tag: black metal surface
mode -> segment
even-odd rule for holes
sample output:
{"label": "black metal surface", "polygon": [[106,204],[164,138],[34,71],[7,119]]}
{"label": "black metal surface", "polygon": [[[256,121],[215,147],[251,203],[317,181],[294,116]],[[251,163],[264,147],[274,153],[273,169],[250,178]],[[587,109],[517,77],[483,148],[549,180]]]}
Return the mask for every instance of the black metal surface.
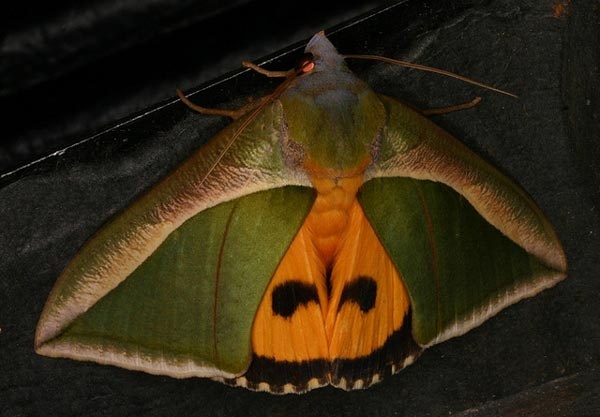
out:
{"label": "black metal surface", "polygon": [[[585,77],[568,58],[582,60],[580,68],[594,66],[585,60],[595,56],[569,53],[576,39],[578,48],[591,47],[577,32],[599,33],[588,25],[595,21],[588,2],[565,3],[570,14],[556,15],[556,2],[548,0],[533,2],[505,1],[408,1],[339,29],[329,37],[341,52],[381,54],[444,68],[519,94],[518,100],[483,91],[449,79],[380,64],[357,62],[350,65],[377,91],[401,98],[423,108],[461,103],[481,94],[483,102],[473,109],[433,118],[439,124],[519,182],[547,213],[563,242],[569,262],[569,278],[556,287],[507,309],[470,333],[427,350],[414,365],[369,390],[347,393],[326,387],[305,395],[279,397],[237,389],[200,379],[177,380],[100,365],[40,357],[33,352],[33,333],[43,303],[58,274],[77,249],[104,221],[176,165],[227,122],[194,114],[177,101],[167,101],[54,156],[1,178],[0,205],[0,416],[136,416],[206,415],[349,416],[377,415],[418,416],[596,416],[600,414],[600,294],[600,225],[598,184],[590,164],[598,161],[576,148],[598,135],[598,103],[574,115],[574,106],[590,90],[569,88]],[[231,101],[242,104],[248,94],[261,95],[275,83],[249,71],[202,87],[193,99],[210,107]],[[300,53],[298,47],[279,56],[268,68],[288,68]],[[186,85],[178,75],[170,89]],[[575,15],[582,29],[571,26]]]}
{"label": "black metal surface", "polygon": [[300,7],[291,7],[275,0],[178,1],[166,0],[95,0],[84,3],[65,3],[49,10],[43,5],[38,9],[29,3],[27,7],[36,10],[35,14],[22,12],[12,19],[10,12],[1,16],[2,29],[9,30],[0,45],[0,108],[2,116],[2,140],[0,144],[0,174],[53,151],[58,150],[81,138],[98,131],[103,127],[172,97],[175,86],[194,86],[238,68],[242,59],[255,59],[299,41],[317,31],[349,18],[380,4],[383,0],[373,0],[367,3],[356,0],[325,2],[305,0]]}

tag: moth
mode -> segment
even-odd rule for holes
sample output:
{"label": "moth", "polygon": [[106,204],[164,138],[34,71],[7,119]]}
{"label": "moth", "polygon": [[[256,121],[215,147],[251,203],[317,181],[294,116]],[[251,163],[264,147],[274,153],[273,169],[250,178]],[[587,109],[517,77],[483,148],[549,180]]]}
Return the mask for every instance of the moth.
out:
{"label": "moth", "polygon": [[86,360],[179,378],[207,377],[238,386],[277,393],[303,392],[328,384],[348,390],[367,387],[411,364],[425,348],[469,331],[509,305],[556,284],[566,276],[566,258],[552,226],[529,196],[517,185],[413,108],[371,89],[348,69],[343,58],[321,31],[305,47],[310,57],[270,96],[256,103],[171,173],[92,236],[65,268],[48,297],[36,330],[35,349],[41,355]]}

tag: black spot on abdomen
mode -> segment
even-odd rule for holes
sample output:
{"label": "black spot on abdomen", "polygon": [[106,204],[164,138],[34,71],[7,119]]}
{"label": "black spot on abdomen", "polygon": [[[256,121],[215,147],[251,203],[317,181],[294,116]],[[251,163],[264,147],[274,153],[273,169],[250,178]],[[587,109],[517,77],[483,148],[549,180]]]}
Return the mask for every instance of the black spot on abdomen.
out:
{"label": "black spot on abdomen", "polygon": [[313,285],[298,281],[289,281],[279,285],[272,291],[272,310],[275,315],[279,315],[285,318],[291,317],[300,306],[313,302],[319,304],[318,294],[315,285]]}
{"label": "black spot on abdomen", "polygon": [[373,278],[365,276],[360,276],[344,286],[338,308],[338,312],[346,302],[352,302],[357,304],[363,313],[370,311],[375,305],[377,293],[377,283]]}

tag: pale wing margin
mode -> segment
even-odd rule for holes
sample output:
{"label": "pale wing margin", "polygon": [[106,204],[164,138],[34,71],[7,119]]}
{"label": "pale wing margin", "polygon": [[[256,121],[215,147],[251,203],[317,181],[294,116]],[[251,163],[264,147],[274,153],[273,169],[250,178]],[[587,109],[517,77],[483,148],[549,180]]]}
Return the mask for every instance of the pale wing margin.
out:
{"label": "pale wing margin", "polygon": [[[281,103],[275,102],[268,106],[242,131],[237,131],[246,118],[241,118],[222,131],[174,171],[141,197],[126,210],[109,222],[88,241],[63,271],[48,298],[36,330],[35,343],[37,352],[49,356],[64,356],[64,352],[52,351],[51,347],[45,348],[44,344],[56,336],[76,318],[87,310],[106,294],[117,286],[154,252],[170,233],[195,214],[221,203],[258,191],[290,185],[311,185],[308,179],[295,165],[295,161],[300,159],[288,145],[284,133]],[[235,139],[227,151],[223,152],[235,135]],[[140,368],[148,369],[140,363]]]}
{"label": "pale wing margin", "polygon": [[554,285],[566,277],[567,265],[566,257],[556,233],[540,209],[526,193],[512,181],[457,140],[413,109],[387,96],[378,95],[386,108],[388,116],[387,122],[374,153],[374,161],[364,180],[380,177],[407,177],[444,183],[465,197],[469,202],[486,220],[514,242],[539,259],[554,272],[536,277],[526,283],[520,283],[474,311],[471,316],[457,319],[455,323],[445,328],[428,346],[465,333],[480,324],[506,307]]}
{"label": "pale wing margin", "polygon": [[105,365],[113,365],[132,370],[145,372],[156,375],[167,375],[174,378],[204,377],[215,378],[232,378],[238,375],[226,372],[209,363],[199,363],[191,359],[174,361],[166,357],[149,356],[136,352],[125,352],[119,349],[108,349],[104,348],[100,355],[97,347],[80,343],[62,341],[46,345],[42,344],[35,350],[41,355],[60,358],[69,358],[77,360],[90,360]]}

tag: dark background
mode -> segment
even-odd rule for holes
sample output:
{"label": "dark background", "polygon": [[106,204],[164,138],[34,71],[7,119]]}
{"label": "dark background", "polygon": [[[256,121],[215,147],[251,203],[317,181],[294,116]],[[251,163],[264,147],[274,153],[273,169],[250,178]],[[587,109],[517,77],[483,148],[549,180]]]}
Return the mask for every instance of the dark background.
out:
{"label": "dark background", "polygon": [[[377,415],[418,416],[596,416],[600,414],[600,207],[600,162],[599,84],[600,4],[595,1],[407,1],[370,13],[384,2],[283,2],[265,1],[211,2],[161,1],[119,2],[109,0],[88,2],[13,3],[1,17],[3,39],[0,48],[0,100],[4,138],[0,146],[0,242],[0,416],[238,415],[243,416]],[[414,365],[369,390],[347,393],[329,387],[301,396],[275,396],[232,388],[202,379],[177,380],[88,363],[40,357],[33,353],[33,332],[46,297],[61,269],[91,233],[226,124],[226,120],[193,114],[173,97],[176,86],[196,92],[192,99],[207,106],[244,103],[248,95],[259,96],[272,89],[277,82],[238,68],[240,60],[270,55],[267,68],[286,69],[293,65],[302,45],[315,31],[325,28],[340,52],[380,54],[444,68],[519,94],[518,100],[485,91],[442,77],[376,63],[352,62],[351,67],[377,91],[401,98],[422,108],[457,104],[481,95],[484,101],[473,109],[432,118],[522,185],[546,212],[562,240],[569,260],[569,278],[554,288],[507,309],[467,335],[428,349]]]}

